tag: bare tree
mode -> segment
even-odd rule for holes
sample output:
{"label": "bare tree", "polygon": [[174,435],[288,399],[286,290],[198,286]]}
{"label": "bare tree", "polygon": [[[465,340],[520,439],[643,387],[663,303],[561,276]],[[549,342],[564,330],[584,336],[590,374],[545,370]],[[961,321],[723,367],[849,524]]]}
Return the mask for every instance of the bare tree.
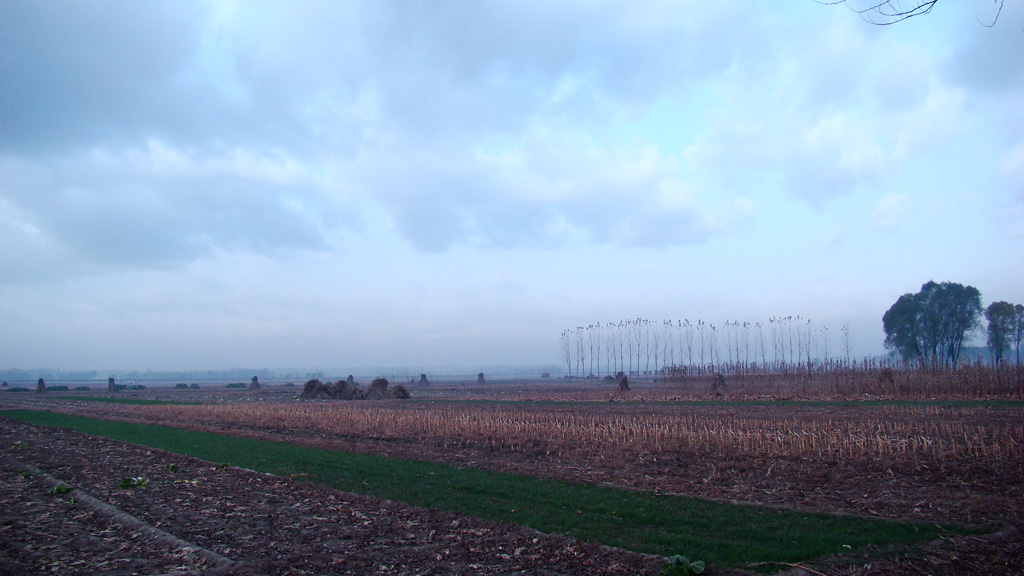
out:
{"label": "bare tree", "polygon": [[[654,353],[654,368],[657,369],[657,343],[652,336],[654,331],[651,327],[651,322],[648,320],[643,320],[643,330],[640,337],[643,344],[644,359],[646,359],[643,370],[644,374],[650,374],[650,355],[652,346]],[[640,365],[640,359],[637,359],[637,364]]]}
{"label": "bare tree", "polygon": [[615,360],[615,324],[611,322],[608,322],[605,327],[605,332],[603,338],[605,347],[606,373],[613,374],[613,370],[612,365]]}
{"label": "bare tree", "polygon": [[744,355],[743,370],[746,374],[750,363],[751,329],[752,325],[748,322],[742,322],[743,336],[743,343]]}
{"label": "bare tree", "polygon": [[687,356],[688,364],[691,368],[693,365],[693,349],[695,342],[695,338],[693,326],[688,319],[683,322],[684,335],[687,351]]}
{"label": "bare tree", "polygon": [[733,345],[735,356],[735,361],[738,366],[740,363],[740,328],[741,324],[738,320],[734,320],[732,327],[732,335]]}
{"label": "bare tree", "polygon": [[[785,319],[786,320],[790,366],[795,366],[794,355],[794,318],[790,316]],[[801,350],[797,349],[796,358],[797,362],[800,358],[801,354]],[[799,336],[797,333],[796,342],[799,347]],[[798,322],[800,318],[798,315],[795,320]]]}
{"label": "bare tree", "polygon": [[806,349],[806,364],[808,373],[811,373],[812,363],[812,352],[813,330],[812,322],[809,318],[806,324],[806,328],[804,334],[804,345]]}
{"label": "bare tree", "polygon": [[618,345],[618,370],[614,370],[616,374],[626,367],[625,359],[623,359],[623,348],[626,330],[621,319],[618,323],[618,329],[615,333],[615,340]]}
{"label": "bare tree", "polygon": [[[588,372],[588,376],[594,374],[594,364],[595,336],[594,325],[591,324],[586,327],[586,334],[589,351],[589,361],[590,363]],[[597,343],[598,347],[598,357],[599,355],[599,343]],[[598,370],[599,368],[599,362],[598,364]]]}
{"label": "bare tree", "polygon": [[656,323],[653,322],[649,330],[649,339],[654,359],[654,366],[653,373],[658,373],[659,360],[662,338]]}
{"label": "bare tree", "polygon": [[697,326],[697,330],[700,348],[699,349],[700,369],[699,373],[703,373],[706,365],[705,360],[705,354],[707,325],[702,320],[698,320]]}
{"label": "bare tree", "polygon": [[723,325],[723,334],[725,341],[725,345],[727,353],[727,361],[729,366],[733,366],[732,343],[732,339],[733,325],[727,320]]}
{"label": "bare tree", "polygon": [[771,326],[771,332],[774,358],[775,368],[778,369],[781,360],[785,358],[782,318],[771,317],[769,321]]}
{"label": "bare tree", "polygon": [[[696,322],[665,320],[659,322],[638,318],[616,322],[596,323],[565,330],[561,334],[562,353],[570,378],[596,377],[601,370],[601,358],[603,353],[606,373],[613,374],[623,371],[631,376],[660,374],[671,367],[685,374],[701,375],[715,372],[745,374],[751,371],[792,371],[806,369],[811,372],[835,362],[836,366],[843,365],[842,357],[833,358],[832,333],[828,326],[816,327],[812,320],[798,316],[770,317],[768,323],[728,321],[719,326],[700,320]],[[852,332],[848,323],[841,326],[840,354],[845,353],[845,364],[851,366]],[[771,340],[774,364],[767,363],[768,336]],[[723,344],[727,353],[724,361],[721,354]]]}
{"label": "bare tree", "polygon": [[670,320],[663,320],[662,325],[662,341],[663,351],[662,358],[663,366],[675,366],[675,351],[673,339],[673,329],[674,323]]}
{"label": "bare tree", "polygon": [[570,330],[564,330],[561,334],[560,340],[562,347],[564,359],[566,361],[567,365],[568,374],[571,380],[572,374],[574,344],[572,338],[572,334]]}
{"label": "bare tree", "polygon": [[766,349],[764,335],[764,327],[762,322],[755,323],[756,335],[756,348],[760,351],[761,361],[761,368],[765,370],[767,365],[766,358]]}
{"label": "bare tree", "polygon": [[[918,16],[929,14],[939,0],[815,0],[824,5],[834,5],[843,4],[856,13],[863,19],[872,24],[882,26],[891,25]],[[997,11],[988,24],[978,18],[979,23],[987,27],[993,27],[998,20],[1006,0],[993,0]]]}
{"label": "bare tree", "polygon": [[720,356],[718,348],[718,330],[713,324],[709,324],[709,347],[711,366],[712,371],[716,371],[716,366],[720,361]]}
{"label": "bare tree", "polygon": [[627,374],[633,374],[633,353],[635,349],[636,341],[634,338],[635,322],[627,319],[625,328],[624,337],[626,341],[629,360]]}
{"label": "bare tree", "polygon": [[830,343],[831,335],[829,330],[827,326],[823,326],[821,330],[821,338],[823,353],[823,357],[825,364],[828,364],[829,360]]}
{"label": "bare tree", "polygon": [[581,326],[576,328],[575,336],[577,352],[577,377],[581,376],[586,363],[584,339],[584,328]]}
{"label": "bare tree", "polygon": [[636,353],[636,372],[639,373],[641,368],[641,356],[644,346],[644,320],[637,318],[634,324],[633,331],[633,335]]}
{"label": "bare tree", "polygon": [[851,365],[851,355],[852,335],[849,323],[844,323],[841,328],[843,348],[845,353],[847,366]]}

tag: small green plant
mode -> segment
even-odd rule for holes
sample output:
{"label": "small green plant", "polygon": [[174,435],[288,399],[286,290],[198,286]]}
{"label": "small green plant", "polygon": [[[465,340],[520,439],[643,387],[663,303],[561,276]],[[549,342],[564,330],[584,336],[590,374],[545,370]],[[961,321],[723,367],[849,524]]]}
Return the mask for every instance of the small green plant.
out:
{"label": "small green plant", "polygon": [[693,576],[703,573],[705,569],[705,562],[698,560],[691,561],[686,556],[676,555],[671,557],[667,563],[663,566],[662,572],[668,576]]}
{"label": "small green plant", "polygon": [[12,445],[11,449],[14,450],[23,450],[27,448],[23,441],[17,441]]}
{"label": "small green plant", "polygon": [[61,483],[51,489],[48,493],[50,495],[60,495],[68,493],[72,489],[68,485]]}
{"label": "small green plant", "polygon": [[27,470],[21,470],[19,473],[21,477],[21,478],[26,479],[33,477],[33,473]]}
{"label": "small green plant", "polygon": [[120,485],[121,489],[128,489],[148,486],[149,480],[145,478],[140,476],[141,477],[126,477],[122,478]]}
{"label": "small green plant", "polygon": [[177,464],[172,463],[165,466],[164,470],[168,472],[175,473],[179,471],[180,470]]}

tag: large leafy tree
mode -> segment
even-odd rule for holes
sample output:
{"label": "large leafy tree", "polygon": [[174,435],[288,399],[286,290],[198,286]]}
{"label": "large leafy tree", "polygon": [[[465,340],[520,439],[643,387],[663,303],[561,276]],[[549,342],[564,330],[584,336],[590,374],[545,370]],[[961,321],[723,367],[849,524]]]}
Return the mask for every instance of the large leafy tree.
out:
{"label": "large leafy tree", "polygon": [[883,316],[883,328],[886,335],[885,342],[886,348],[898,353],[905,359],[924,359],[927,347],[922,338],[924,330],[922,325],[923,309],[921,298],[917,295],[908,293],[901,296],[886,312]]}
{"label": "large leafy tree", "polygon": [[1019,304],[1015,305],[1015,313],[1014,328],[1012,337],[1016,351],[1016,362],[1019,367],[1020,363],[1020,351],[1022,340],[1024,340],[1024,305]]}
{"label": "large leafy tree", "polygon": [[1016,312],[1014,305],[1006,301],[992,302],[985,310],[985,315],[987,322],[987,343],[997,365],[1001,363],[1005,352],[1015,334]]}
{"label": "large leafy tree", "polygon": [[905,359],[957,364],[964,340],[978,326],[982,311],[980,292],[975,287],[950,282],[936,283],[929,280],[917,294],[905,294],[896,301],[883,316],[883,327],[886,335],[885,346],[900,355]]}

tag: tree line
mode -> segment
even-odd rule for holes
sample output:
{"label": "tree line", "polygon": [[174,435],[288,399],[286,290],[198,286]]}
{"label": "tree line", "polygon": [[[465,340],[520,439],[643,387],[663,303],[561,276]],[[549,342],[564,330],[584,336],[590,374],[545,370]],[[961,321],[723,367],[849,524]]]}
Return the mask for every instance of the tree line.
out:
{"label": "tree line", "polygon": [[[809,371],[853,366],[853,336],[848,322],[835,334],[827,327],[797,315],[772,317],[766,322],[728,321],[718,325],[700,320],[652,320],[641,318],[602,323],[598,322],[561,331],[561,358],[570,378],[597,378],[600,373],[656,376],[669,372],[677,376],[696,376],[715,373],[736,374],[763,372]],[[1007,361],[1006,352],[1016,350],[1016,364],[1020,366],[1020,350],[1024,332],[1024,305],[998,301],[983,309],[980,291],[973,287],[950,282],[937,283],[929,280],[916,294],[903,294],[885,313],[882,319],[886,349],[910,364],[956,366],[961,362],[964,344],[981,326],[982,317],[987,321],[985,329],[993,363],[998,365]]]}
{"label": "tree line", "polygon": [[766,322],[728,321],[718,325],[700,320],[652,320],[640,318],[603,323],[599,322],[562,331],[560,338],[562,360],[570,377],[596,378],[598,374],[657,375],[669,370],[682,375],[700,375],[720,372],[731,373],[808,369],[825,364],[850,363],[853,337],[849,324],[843,324],[838,335],[838,346],[834,348],[832,331],[826,326],[818,326],[809,319],[791,315],[772,317]]}
{"label": "tree line", "polygon": [[924,364],[955,366],[960,362],[963,343],[974,332],[980,329],[982,316],[987,322],[986,329],[987,343],[995,365],[1005,362],[1005,354],[1011,347],[1016,349],[1016,364],[1020,366],[1020,349],[1024,331],[1024,305],[1001,301],[993,302],[983,310],[981,294],[977,288],[956,283],[928,281],[917,293],[903,294],[883,315],[886,348],[899,355],[906,361]]}

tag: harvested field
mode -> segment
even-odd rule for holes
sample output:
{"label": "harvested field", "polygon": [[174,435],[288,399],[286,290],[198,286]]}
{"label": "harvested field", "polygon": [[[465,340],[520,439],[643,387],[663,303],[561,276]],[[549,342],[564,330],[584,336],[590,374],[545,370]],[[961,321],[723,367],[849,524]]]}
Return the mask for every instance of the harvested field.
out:
{"label": "harvested field", "polygon": [[[1024,514],[1024,406],[1014,402],[751,402],[735,403],[651,402],[651,396],[667,396],[678,387],[636,385],[628,398],[605,390],[562,391],[569,402],[521,400],[539,396],[538,389],[512,386],[492,391],[494,397],[519,399],[511,402],[480,401],[482,391],[434,385],[429,391],[413,390],[414,400],[373,402],[295,402],[296,391],[265,386],[261,393],[220,394],[208,391],[146,391],[134,400],[199,401],[194,405],[114,403],[24,395],[4,401],[6,405],[165,425],[363,453],[415,459],[650,491],[800,510],[964,525],[1003,536],[998,545],[986,540],[962,539],[930,552],[931,569],[920,568],[921,557],[874,558],[871,568],[821,561],[837,573],[963,573],[968,565],[984,573],[1020,573],[1009,568],[1022,553],[1018,525]],[[599,394],[605,402],[579,401]]]}
{"label": "harvested field", "polygon": [[654,403],[545,404],[429,403],[235,403],[188,405],[135,405],[61,401],[50,408],[73,413],[257,437],[337,449],[465,465],[646,490],[831,512],[997,527],[1012,513],[1024,513],[1024,407],[1017,406],[767,405],[697,405]]}
{"label": "harvested field", "polygon": [[[28,425],[4,419],[0,423],[0,441],[5,448],[0,468],[3,475],[0,532],[0,574],[122,575],[135,574],[212,574],[251,575],[274,574],[578,574],[611,575],[654,574],[661,565],[661,559],[584,543],[566,537],[546,535],[515,525],[483,521],[448,512],[425,510],[383,500],[329,489],[77,433]],[[177,545],[143,534],[123,517],[129,516],[192,545]],[[84,492],[114,507],[121,516],[104,515],[81,502]],[[74,488],[64,495],[53,495],[42,474],[26,472],[31,467]],[[127,489],[119,487],[122,477],[147,478],[145,487]],[[209,561],[210,554],[228,559],[220,565]]]}

